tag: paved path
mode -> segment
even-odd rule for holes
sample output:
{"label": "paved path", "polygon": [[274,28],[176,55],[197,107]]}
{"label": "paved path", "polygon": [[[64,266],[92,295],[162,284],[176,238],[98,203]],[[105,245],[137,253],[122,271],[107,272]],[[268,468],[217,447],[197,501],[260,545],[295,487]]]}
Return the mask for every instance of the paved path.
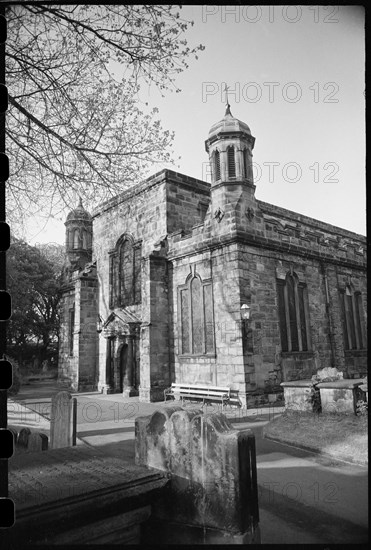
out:
{"label": "paved path", "polygon": [[[368,479],[366,467],[343,463],[262,438],[262,428],[273,416],[281,413],[279,408],[249,410],[248,421],[239,418],[239,410],[225,411],[237,429],[252,428],[256,437],[259,495],[260,523],[263,544],[337,544],[365,543],[367,539],[368,511]],[[134,462],[134,431],[135,417],[151,414],[164,403],[140,403],[136,398],[124,399],[119,394],[105,395],[94,393],[76,394],[78,405],[78,417],[77,422],[78,444],[98,447],[108,455]],[[50,411],[50,396],[59,389],[54,383],[45,381],[25,386],[10,406],[8,425],[15,425],[21,421],[22,414],[31,429],[47,430]],[[209,405],[208,412],[213,410]]]}

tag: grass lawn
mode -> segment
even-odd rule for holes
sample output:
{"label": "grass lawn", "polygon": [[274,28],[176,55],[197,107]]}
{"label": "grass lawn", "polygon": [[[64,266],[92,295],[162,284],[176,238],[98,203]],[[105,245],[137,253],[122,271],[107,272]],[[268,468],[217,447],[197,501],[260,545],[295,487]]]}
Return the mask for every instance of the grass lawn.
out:
{"label": "grass lawn", "polygon": [[293,411],[285,411],[282,415],[272,421],[264,427],[264,435],[292,445],[305,446],[325,453],[335,458],[350,460],[362,464],[368,463],[368,417],[343,414],[323,413],[318,414]]}

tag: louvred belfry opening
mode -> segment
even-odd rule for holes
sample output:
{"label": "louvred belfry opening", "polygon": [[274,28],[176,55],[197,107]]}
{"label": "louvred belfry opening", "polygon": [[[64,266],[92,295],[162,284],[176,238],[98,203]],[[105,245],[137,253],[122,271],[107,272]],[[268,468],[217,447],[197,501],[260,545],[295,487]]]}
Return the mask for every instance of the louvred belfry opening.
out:
{"label": "louvred belfry opening", "polygon": [[215,180],[219,180],[220,178],[220,154],[218,150],[216,150],[214,156],[215,177]]}
{"label": "louvred belfry opening", "polygon": [[227,151],[228,159],[228,174],[229,178],[235,178],[236,176],[236,172],[235,155],[235,151],[233,146],[229,147],[228,147]]}

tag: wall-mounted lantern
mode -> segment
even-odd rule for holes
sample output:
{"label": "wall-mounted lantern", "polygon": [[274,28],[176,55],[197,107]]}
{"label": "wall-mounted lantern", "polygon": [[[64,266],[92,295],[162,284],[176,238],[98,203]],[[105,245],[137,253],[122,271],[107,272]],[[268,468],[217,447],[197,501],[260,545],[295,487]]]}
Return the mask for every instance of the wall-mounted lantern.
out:
{"label": "wall-mounted lantern", "polygon": [[243,304],[240,309],[241,319],[244,321],[246,321],[250,319],[250,312],[251,308],[246,304]]}

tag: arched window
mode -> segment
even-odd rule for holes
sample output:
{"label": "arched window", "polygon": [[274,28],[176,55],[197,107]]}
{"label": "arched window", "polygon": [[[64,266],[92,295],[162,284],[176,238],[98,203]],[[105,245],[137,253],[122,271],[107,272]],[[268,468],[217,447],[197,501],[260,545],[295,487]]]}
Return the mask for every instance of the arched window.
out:
{"label": "arched window", "polygon": [[202,355],[214,353],[214,327],[211,280],[203,281],[197,274],[178,289],[178,298],[179,320],[180,332],[179,336],[180,344],[180,353],[190,355]]}
{"label": "arched window", "polygon": [[362,300],[360,292],[353,292],[350,286],[348,284],[345,289],[340,289],[340,298],[341,304],[343,325],[344,343],[345,350],[360,349],[365,349],[366,345],[363,330]]}
{"label": "arched window", "polygon": [[87,236],[87,232],[84,228],[82,231],[82,247],[83,249],[87,249],[88,247]]}
{"label": "arched window", "polygon": [[126,306],[134,303],[133,281],[134,261],[133,248],[131,244],[128,240],[124,240],[120,247],[119,254],[119,261],[120,291],[120,301],[121,305]]}
{"label": "arched window", "polygon": [[227,148],[228,171],[229,178],[233,178],[236,177],[235,155],[235,150],[233,146],[231,146]]}
{"label": "arched window", "polygon": [[74,247],[74,231],[70,229],[67,234],[68,248],[70,248],[70,249]]}
{"label": "arched window", "polygon": [[68,337],[69,355],[73,357],[73,351],[74,335],[75,315],[75,305],[73,304],[72,308],[69,309],[69,320],[68,333]]}
{"label": "arched window", "polygon": [[200,279],[198,277],[194,277],[191,282],[190,288],[191,290],[191,310],[192,314],[191,325],[192,330],[193,354],[199,354],[203,353],[203,314],[201,306],[202,302],[202,288]]}
{"label": "arched window", "polygon": [[141,243],[133,243],[132,238],[122,237],[118,242],[115,249],[109,253],[109,275],[110,297],[110,307],[112,308],[120,306],[124,307],[141,302]]}
{"label": "arched window", "polygon": [[79,242],[80,238],[79,231],[78,229],[75,229],[74,234],[73,247],[74,249],[78,249],[79,247]]}
{"label": "arched window", "polygon": [[278,309],[282,351],[288,352],[308,351],[310,348],[310,339],[306,287],[305,283],[299,283],[298,279],[295,273],[288,272],[286,276],[285,280],[279,279],[277,281]]}
{"label": "arched window", "polygon": [[218,150],[216,149],[214,153],[214,167],[215,179],[216,181],[220,179],[221,175],[220,170],[220,154]]}

